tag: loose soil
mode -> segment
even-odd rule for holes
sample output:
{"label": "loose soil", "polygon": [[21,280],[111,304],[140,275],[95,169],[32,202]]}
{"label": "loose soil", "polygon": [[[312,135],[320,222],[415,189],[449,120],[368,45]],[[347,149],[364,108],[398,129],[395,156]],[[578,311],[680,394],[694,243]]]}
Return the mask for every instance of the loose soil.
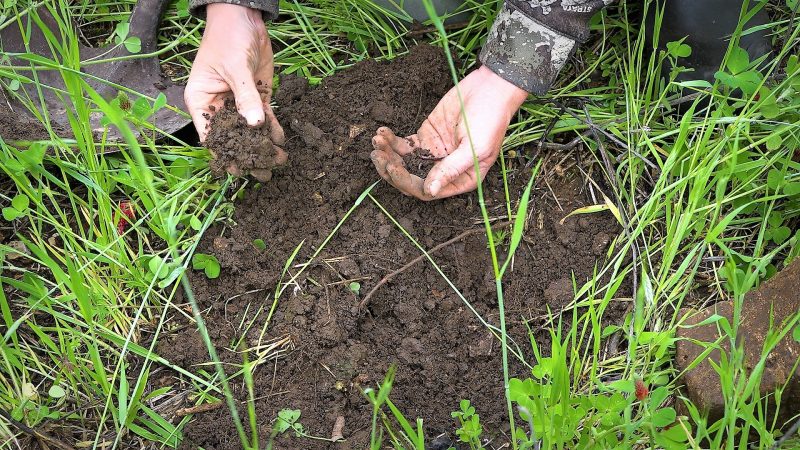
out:
{"label": "loose soil", "polygon": [[260,181],[268,181],[271,177],[271,170],[276,167],[276,149],[270,137],[269,121],[265,121],[262,126],[253,128],[247,126],[245,119],[238,113],[235,103],[232,99],[227,99],[221,109],[215,113],[211,119],[210,128],[205,144],[215,158],[209,163],[213,173],[220,175],[228,171],[238,175],[251,175]]}
{"label": "loose soil", "polygon": [[412,152],[404,156],[403,159],[405,165],[408,171],[412,174],[420,177],[425,178],[430,170],[440,158],[434,157],[428,149],[417,148]]}
{"label": "loose soil", "polygon": [[[391,398],[410,420],[421,416],[429,441],[444,433],[454,439],[455,424],[450,414],[463,398],[472,400],[489,437],[498,445],[508,439],[499,344],[429,263],[419,262],[380,288],[363,311],[356,306],[381,279],[421,254],[369,197],[355,209],[312,264],[281,297],[264,335],[260,336],[285,263],[300,242],[304,243],[286,278],[296,273],[345,215],[362,192],[379,179],[369,157],[373,132],[380,126],[390,126],[398,135],[411,135],[450,86],[445,57],[438,48],[422,46],[391,62],[366,61],[328,78],[313,90],[297,78],[284,79],[276,95],[279,119],[287,130],[288,166],[276,171],[272,180],[238,198],[232,223],[216,225],[204,237],[198,251],[215,255],[223,266],[220,277],[211,281],[197,271],[190,277],[213,340],[225,362],[241,365],[243,356],[230,350],[242,334],[246,345],[263,349],[272,341],[282,353],[268,359],[254,373],[256,405],[264,441],[278,412],[285,407],[302,410],[301,421],[309,434],[329,438],[338,416],[344,417],[344,442],[336,444],[287,436],[278,437],[275,449],[368,448],[371,407],[360,392],[379,383],[392,363],[398,366]],[[575,208],[586,205],[579,177],[571,173],[536,184],[525,237],[506,276],[505,293],[509,333],[530,360],[529,325],[538,341],[546,346],[547,332],[542,327],[549,308],[557,312],[572,301],[572,277],[581,285],[605,256],[609,242],[619,231],[611,214],[603,213],[561,219]],[[371,194],[422,245],[428,249],[481,225],[479,207],[474,194],[428,203],[405,197],[381,181]],[[432,255],[444,273],[488,322],[499,324],[495,288],[485,235],[478,232]],[[222,408],[196,415],[184,430],[186,448],[241,449],[228,410]],[[172,362],[197,371],[209,359],[196,329],[191,325],[159,340],[158,353]],[[491,216],[505,221],[504,189],[498,169],[488,174],[484,187]],[[510,194],[515,207],[531,171],[511,160]],[[604,319],[618,321],[626,305],[613,303]],[[521,363],[512,363],[511,375],[523,377],[531,373]],[[241,401],[248,397],[239,378],[232,386]],[[191,388],[190,384],[172,379],[163,383]],[[252,243],[262,238],[268,247],[260,251]],[[351,282],[361,283],[359,293],[348,288]]]}

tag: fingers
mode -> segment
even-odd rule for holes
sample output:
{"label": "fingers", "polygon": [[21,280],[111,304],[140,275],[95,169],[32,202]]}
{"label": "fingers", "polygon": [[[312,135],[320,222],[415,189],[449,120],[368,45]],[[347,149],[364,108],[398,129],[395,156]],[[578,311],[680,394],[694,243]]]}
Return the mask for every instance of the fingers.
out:
{"label": "fingers", "polygon": [[[442,187],[435,197],[437,199],[442,199],[473,191],[477,188],[477,180],[474,171],[468,171],[463,173],[449,184]],[[486,176],[486,171],[482,167],[480,172],[481,179]]]}
{"label": "fingers", "polygon": [[391,179],[387,171],[387,167],[390,162],[397,164],[399,159],[401,163],[402,161],[399,157],[389,146],[385,139],[381,136],[375,136],[372,141],[374,149],[370,155],[372,161],[379,175],[388,182],[391,183]]}
{"label": "fingers", "polygon": [[264,123],[265,119],[265,114],[261,96],[256,86],[252,72],[245,70],[240,70],[232,75],[228,82],[230,88],[234,95],[238,111],[245,119],[248,125],[252,127],[258,126]]}
{"label": "fingers", "polygon": [[281,166],[286,164],[288,160],[288,156],[286,152],[281,148],[277,146],[274,147],[276,154],[273,161],[275,166]]}
{"label": "fingers", "polygon": [[[372,160],[380,176],[394,187],[406,195],[414,197],[424,201],[428,201],[450,197],[472,191],[477,187],[478,180],[483,179],[494,161],[482,161],[479,165],[479,173],[476,175],[472,162],[467,159],[469,165],[455,158],[438,162],[431,170],[425,180],[408,172],[402,162],[389,155],[378,147],[371,154]],[[433,193],[429,185],[437,180],[442,184]],[[458,164],[465,169],[459,172]],[[390,149],[389,153],[393,153]]]}
{"label": "fingers", "polygon": [[378,152],[378,156],[383,159],[387,163],[391,162],[397,165],[403,165],[403,160],[400,153],[395,150],[391,143],[387,138],[385,134],[380,134],[373,137],[372,143],[375,150],[373,153]]}
{"label": "fingers", "polygon": [[279,123],[274,113],[268,103],[264,106],[266,113],[266,117],[269,122],[270,126],[270,140],[277,145],[285,145],[285,135],[284,131],[282,127]]}
{"label": "fingers", "polygon": [[376,133],[376,137],[382,137],[389,148],[399,155],[405,155],[411,153],[417,148],[419,148],[419,143],[416,135],[413,135],[406,138],[396,136],[390,128],[386,127],[380,127]]}
{"label": "fingers", "polygon": [[[373,145],[375,149],[370,155],[377,171],[382,178],[397,189],[406,195],[413,196],[422,200],[431,200],[432,198],[426,195],[423,190],[423,179],[408,172],[405,168],[403,160],[399,152],[407,150],[405,146],[410,145],[405,139],[396,137],[388,128],[382,129],[379,132],[373,139]],[[401,143],[398,139],[405,141]]]}
{"label": "fingers", "polygon": [[205,92],[199,91],[189,84],[184,91],[184,100],[188,111],[191,117],[198,134],[200,141],[204,143],[209,131],[210,119],[214,112],[223,106],[223,101],[216,96]]}
{"label": "fingers", "polygon": [[429,201],[435,199],[425,193],[423,187],[424,181],[419,177],[408,172],[404,166],[399,166],[395,164],[389,164],[386,169],[390,184],[406,195],[412,196],[424,201]]}
{"label": "fingers", "polygon": [[[382,127],[373,139],[373,145],[375,149],[370,155],[378,173],[382,178],[404,194],[426,201],[453,196],[474,190],[477,185],[477,177],[475,173],[472,152],[466,144],[459,147],[450,155],[435,164],[424,180],[408,171],[401,156],[414,150],[415,140],[397,137],[389,128]],[[492,161],[480,164],[480,178],[483,178],[491,165]]]}
{"label": "fingers", "polygon": [[[434,165],[429,172],[424,183],[424,190],[426,194],[432,197],[440,197],[444,188],[450,185],[466,173],[472,172],[472,178],[474,181],[474,163],[473,154],[468,143],[463,143],[455,151]],[[452,192],[452,187],[448,189]]]}

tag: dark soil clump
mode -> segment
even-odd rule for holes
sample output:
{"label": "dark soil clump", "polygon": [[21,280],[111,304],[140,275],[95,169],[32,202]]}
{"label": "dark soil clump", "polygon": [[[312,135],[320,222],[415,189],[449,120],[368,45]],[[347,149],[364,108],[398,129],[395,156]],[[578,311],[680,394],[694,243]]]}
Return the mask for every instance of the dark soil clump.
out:
{"label": "dark soil clump", "polygon": [[217,175],[221,175],[228,171],[237,175],[251,175],[260,181],[268,181],[271,177],[271,170],[277,166],[276,159],[277,151],[270,137],[269,120],[259,127],[249,127],[244,119],[236,109],[235,103],[232,99],[228,99],[220,110],[215,113],[211,119],[209,132],[205,144],[214,157],[210,165],[211,171]]}
{"label": "dark soil clump", "polygon": [[[205,235],[198,251],[215,255],[223,266],[220,278],[211,281],[197,271],[190,277],[213,340],[225,362],[242,365],[243,354],[232,351],[241,335],[252,350],[249,359],[264,358],[254,375],[260,432],[265,440],[278,411],[285,408],[302,410],[301,422],[309,434],[328,437],[338,418],[343,417],[345,443],[334,444],[282,435],[274,449],[368,449],[371,409],[361,389],[377,386],[393,363],[398,369],[391,399],[411,421],[422,417],[429,442],[443,432],[455,439],[451,412],[458,409],[460,399],[469,399],[476,408],[488,436],[498,445],[508,440],[499,343],[440,275],[426,260],[412,266],[378,289],[363,312],[357,305],[380,280],[421,254],[380,208],[384,209],[427,249],[481,226],[479,205],[473,194],[427,204],[404,196],[382,181],[364,198],[362,193],[380,179],[370,161],[371,137],[379,126],[389,126],[399,135],[411,135],[450,86],[445,56],[436,47],[422,46],[391,62],[365,61],[324,80],[320,86],[310,89],[303,83],[285,83],[275,98],[291,99],[276,111],[287,132],[288,165],[269,183],[247,191],[237,204],[232,224],[218,225]],[[568,174],[535,188],[528,227],[504,285],[510,336],[529,359],[528,325],[546,347],[547,331],[542,328],[549,300],[554,311],[570,302],[568,279],[583,285],[607,250],[608,237],[619,233],[614,218],[606,212],[560,220],[573,209],[585,205],[577,176]],[[433,254],[437,264],[483,319],[497,326],[498,314],[494,281],[485,236],[477,232]],[[184,429],[185,448],[241,449],[227,409],[198,414]],[[209,359],[193,324],[178,333],[161,339],[158,354],[196,371]],[[498,170],[489,172],[483,187],[491,217],[507,221],[503,183]],[[518,200],[531,172],[511,163],[510,198]],[[303,266],[359,198],[363,198],[311,264]],[[265,318],[272,307],[276,286],[286,286],[268,325]],[[617,320],[626,306],[613,303],[603,317]],[[530,369],[514,361],[511,376],[529,377]],[[282,279],[287,260],[303,240],[304,244]],[[239,380],[232,385],[240,401],[248,396]],[[253,246],[254,239],[264,239],[266,251]],[[360,291],[349,288],[359,282]]]}
{"label": "dark soil clump", "polygon": [[428,149],[417,148],[413,152],[408,154],[403,157],[403,161],[406,168],[410,173],[424,179],[430,170],[435,164],[435,163],[444,158],[437,158],[432,155]]}

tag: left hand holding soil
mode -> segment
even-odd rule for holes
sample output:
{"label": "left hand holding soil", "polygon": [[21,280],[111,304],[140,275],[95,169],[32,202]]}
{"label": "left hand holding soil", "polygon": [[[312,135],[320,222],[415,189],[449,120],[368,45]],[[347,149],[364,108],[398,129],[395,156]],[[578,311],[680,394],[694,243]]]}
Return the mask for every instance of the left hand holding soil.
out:
{"label": "left hand holding soil", "polygon": [[[451,89],[441,100],[416,133],[405,138],[396,136],[388,127],[380,127],[373,139],[374,150],[371,154],[372,161],[381,177],[403,193],[426,201],[448,197],[474,190],[477,186],[477,178],[474,168],[472,144],[479,163],[479,173],[481,181],[498,156],[506,130],[512,117],[527,97],[529,93],[511,84],[484,66],[467,75],[458,85],[463,101],[463,113],[456,88]],[[402,158],[412,153],[425,154],[425,158],[437,160],[424,179],[409,172]],[[466,124],[471,128],[468,136]]]}
{"label": "left hand holding soil", "polygon": [[[185,89],[184,99],[201,141],[205,142],[209,135],[211,118],[218,112],[227,108],[226,99],[235,97],[235,110],[241,115],[243,123],[255,129],[267,129],[268,147],[257,153],[263,153],[264,158],[251,155],[234,155],[222,156],[218,147],[209,145],[217,163],[233,175],[251,174],[258,179],[269,178],[269,169],[286,161],[284,152],[271,144],[283,145],[284,133],[270,106],[274,68],[271,43],[260,11],[232,4],[214,3],[207,6],[207,25]],[[265,157],[270,157],[270,165],[263,162]]]}

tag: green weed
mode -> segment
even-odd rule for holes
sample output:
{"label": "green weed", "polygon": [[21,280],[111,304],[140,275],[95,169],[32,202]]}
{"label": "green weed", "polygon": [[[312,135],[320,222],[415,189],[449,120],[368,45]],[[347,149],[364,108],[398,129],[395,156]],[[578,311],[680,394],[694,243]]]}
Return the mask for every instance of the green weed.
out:
{"label": "green weed", "polygon": [[471,406],[469,400],[461,400],[459,407],[460,409],[451,413],[452,417],[457,419],[459,426],[456,430],[456,434],[461,442],[468,444],[472,450],[479,450],[484,448],[480,438],[483,431],[479,415],[475,412],[475,408]]}

